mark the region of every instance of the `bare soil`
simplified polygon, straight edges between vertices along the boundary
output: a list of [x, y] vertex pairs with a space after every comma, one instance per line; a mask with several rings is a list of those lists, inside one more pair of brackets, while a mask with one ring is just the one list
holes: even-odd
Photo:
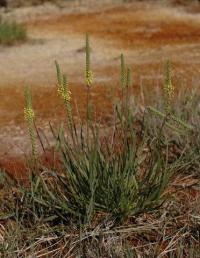
[[[139, 2], [123, 5], [117, 4], [113, 5], [109, 4], [97, 5], [58, 7], [47, 5], [38, 7], [20, 8], [4, 15], [10, 18], [14, 18], [27, 26], [29, 37], [28, 42], [22, 45], [0, 48], [0, 66], [1, 70], [0, 87], [0, 154], [2, 158], [13, 156], [22, 155], [31, 148], [27, 137], [23, 114], [24, 102], [23, 89], [25, 85], [31, 86], [33, 93], [33, 103], [39, 126], [49, 135], [48, 121], [64, 121], [65, 116], [62, 103], [59, 99], [56, 88], [56, 80], [54, 60], [59, 62], [63, 70], [67, 74], [73, 98], [80, 108], [80, 113], [83, 112], [86, 101], [84, 81], [84, 38], [86, 32], [90, 32], [92, 48], [92, 65], [95, 77], [92, 96], [99, 112], [108, 113], [112, 106], [109, 99], [111, 86], [117, 87], [119, 79], [119, 57], [121, 53], [125, 54], [127, 61], [133, 72], [134, 91], [140, 90], [141, 79], [146, 81], [147, 87], [154, 87], [155, 79], [149, 82], [148, 75], [152, 78], [163, 75], [163, 64], [166, 59], [172, 60], [174, 73], [179, 79], [176, 88], [182, 87], [180, 82], [184, 82], [190, 87], [200, 82], [200, 14], [179, 6], [163, 6], [158, 3]], [[161, 86], [161, 80], [158, 85]]]

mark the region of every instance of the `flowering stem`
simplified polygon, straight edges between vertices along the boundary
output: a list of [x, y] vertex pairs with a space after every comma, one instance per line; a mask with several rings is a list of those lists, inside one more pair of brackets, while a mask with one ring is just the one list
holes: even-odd
[[35, 162], [36, 158], [36, 138], [34, 128], [34, 119], [35, 115], [32, 106], [32, 98], [30, 88], [26, 87], [25, 90], [25, 104], [24, 113], [25, 121], [26, 121], [28, 126], [28, 130], [30, 138], [32, 150], [32, 157]]
[[86, 47], [85, 45], [86, 53], [85, 51], [86, 57], [86, 63], [85, 78], [87, 89], [87, 109], [86, 120], [87, 118], [86, 125], [86, 130], [88, 146], [89, 146], [89, 130], [90, 112], [90, 107], [91, 109], [90, 102], [90, 95], [91, 89], [90, 89], [92, 85], [93, 79], [93, 75], [91, 70], [90, 53], [90, 47], [89, 36], [90, 35], [86, 34]]

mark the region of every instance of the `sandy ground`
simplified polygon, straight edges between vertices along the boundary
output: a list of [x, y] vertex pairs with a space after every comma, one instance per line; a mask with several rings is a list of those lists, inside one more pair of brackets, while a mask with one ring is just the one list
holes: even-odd
[[111, 107], [107, 97], [110, 86], [117, 86], [119, 78], [119, 57], [121, 53], [125, 54], [127, 61], [133, 72], [134, 87], [136, 91], [140, 88], [141, 82], [147, 87], [161, 86], [161, 79], [163, 72], [163, 64], [166, 59], [171, 59], [178, 83], [177, 87], [181, 87], [182, 81], [190, 87], [199, 84], [200, 74], [200, 13], [191, 12], [181, 7], [163, 6], [158, 4], [136, 3], [121, 5], [117, 3], [114, 6], [108, 3], [103, 6], [91, 4], [80, 6], [57, 7], [48, 5], [41, 7], [19, 9], [3, 15], [10, 18], [14, 18], [27, 25], [29, 38], [27, 43], [10, 47], [0, 47], [0, 69], [1, 73], [0, 80], [0, 153], [1, 157], [20, 155], [30, 149], [23, 118], [23, 109], [24, 105], [23, 94], [23, 86], [28, 85], [32, 88], [34, 104], [37, 116], [37, 124], [47, 132], [49, 120], [56, 121], [57, 117], [64, 121], [64, 113], [61, 102], [57, 96], [54, 61], [57, 60], [68, 77], [73, 96], [82, 110], [85, 104], [84, 69], [84, 37], [86, 32], [90, 32], [92, 49], [92, 65], [95, 77], [94, 83], [93, 96], [98, 108], [104, 112]]

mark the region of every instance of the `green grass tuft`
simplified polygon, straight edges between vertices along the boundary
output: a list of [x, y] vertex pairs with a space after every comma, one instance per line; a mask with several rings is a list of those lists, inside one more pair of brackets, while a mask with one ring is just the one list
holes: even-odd
[[18, 43], [23, 42], [27, 40], [27, 32], [25, 27], [16, 23], [17, 22], [4, 21], [0, 21], [0, 44], [3, 45], [12, 45]]

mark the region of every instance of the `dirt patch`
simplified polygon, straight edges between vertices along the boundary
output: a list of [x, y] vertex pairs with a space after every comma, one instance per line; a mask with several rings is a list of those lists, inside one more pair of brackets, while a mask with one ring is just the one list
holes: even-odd
[[133, 4], [132, 5], [116, 7], [105, 10], [91, 13], [71, 14], [54, 19], [50, 19], [42, 25], [39, 21], [34, 24], [36, 27], [39, 22], [43, 31], [50, 31], [58, 33], [66, 33], [70, 31], [72, 32], [85, 34], [87, 31], [93, 36], [101, 38], [103, 37], [107, 40], [111, 40], [115, 47], [133, 48], [150, 47], [150, 48], [160, 46], [167, 44], [181, 44], [185, 43], [189, 44], [192, 42], [200, 42], [200, 31], [199, 33], [200, 18], [198, 15], [194, 16], [187, 14], [180, 10], [175, 10], [172, 8], [167, 7], [163, 8], [159, 6], [154, 6], [154, 8], [149, 8], [149, 6]]

